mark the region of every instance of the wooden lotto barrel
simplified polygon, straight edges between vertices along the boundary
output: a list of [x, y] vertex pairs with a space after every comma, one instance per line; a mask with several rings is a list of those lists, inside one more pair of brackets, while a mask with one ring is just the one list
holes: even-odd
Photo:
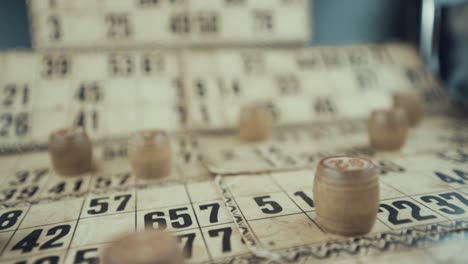
[[314, 182], [313, 192], [318, 222], [325, 230], [336, 234], [348, 236], [362, 235], [369, 232], [375, 223], [379, 205], [379, 184], [375, 166], [372, 161], [366, 158], [342, 156], [334, 156], [322, 159], [317, 166]]
[[154, 130], [144, 130], [134, 133], [129, 140], [128, 145], [128, 155], [133, 172], [136, 176], [136, 177], [149, 179], [154, 178], [162, 178], [167, 176], [170, 174], [171, 166], [171, 151], [170, 140], [165, 131], [153, 129]]
[[242, 140], [247, 141], [260, 141], [268, 139], [271, 133], [274, 121], [273, 114], [265, 103], [253, 103], [243, 107], [240, 114], [239, 119], [239, 136]]
[[170, 234], [157, 230], [149, 230], [142, 232], [137, 232], [124, 235], [114, 240], [111, 245], [106, 248], [103, 253], [103, 263], [108, 264], [184, 264], [185, 262], [182, 254], [178, 247], [177, 240]]
[[406, 141], [409, 129], [409, 122], [405, 110], [401, 108], [394, 108], [390, 109], [373, 111], [370, 116], [368, 122], [368, 132], [370, 144], [375, 150], [397, 150], [402, 148]]
[[90, 171], [92, 168], [92, 143], [84, 129], [80, 127], [72, 127], [68, 128], [64, 128], [53, 131], [50, 135], [48, 145], [50, 160], [56, 172], [61, 175], [64, 176], [78, 175]]
[[408, 117], [409, 125], [413, 127], [419, 124], [423, 117], [424, 113], [424, 101], [417, 92], [411, 91], [407, 91], [403, 92], [398, 92], [393, 95], [393, 103], [394, 107], [398, 107], [404, 109]]

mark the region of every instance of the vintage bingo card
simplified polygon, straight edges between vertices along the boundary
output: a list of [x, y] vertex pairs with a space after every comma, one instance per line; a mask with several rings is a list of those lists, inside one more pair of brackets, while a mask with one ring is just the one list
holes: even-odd
[[[245, 144], [233, 133], [203, 135], [199, 136], [199, 144], [204, 157], [203, 162], [212, 173], [217, 174], [230, 175], [271, 171], [295, 170], [303, 168], [314, 168], [322, 157], [340, 155], [363, 156], [374, 158], [389, 158], [401, 155], [420, 155], [426, 153], [432, 153], [462, 147], [468, 147], [468, 123], [462, 119], [451, 119], [444, 116], [427, 117], [420, 126], [410, 132], [406, 144], [399, 152], [378, 152], [370, 147], [367, 131], [367, 122], [360, 120], [342, 120], [335, 122], [322, 123], [300, 126], [289, 126], [274, 130], [271, 138], [267, 141], [254, 144]], [[377, 164], [381, 171], [398, 170], [402, 168], [391, 163], [383, 162]]]
[[124, 136], [138, 129], [157, 127], [170, 131], [180, 130], [184, 124], [183, 94], [179, 72], [178, 56], [175, 52], [154, 50], [99, 52], [37, 52], [9, 51], [0, 53], [0, 63], [4, 69], [0, 75], [0, 145], [19, 144], [41, 144], [46, 142], [50, 132], [55, 129], [75, 125], [85, 127], [92, 139], [116, 136]]
[[[377, 222], [371, 232], [363, 237], [347, 238], [327, 233], [317, 224], [312, 189], [314, 173], [313, 169], [227, 176], [218, 176], [215, 180], [158, 182], [141, 182], [128, 173], [129, 165], [121, 160], [126, 155], [110, 155], [111, 149], [117, 150], [116, 145], [107, 145], [106, 151], [98, 150], [99, 170], [76, 178], [64, 179], [57, 176], [47, 162], [47, 152], [8, 156], [0, 159], [3, 176], [0, 194], [0, 263], [98, 263], [102, 262], [102, 251], [109, 245], [113, 238], [121, 233], [157, 229], [164, 230], [176, 236], [188, 263], [309, 263], [329, 260], [338, 263], [383, 263], [400, 258], [416, 263], [464, 263], [468, 221], [468, 153], [466, 148], [430, 152], [417, 155], [403, 153], [392, 157], [373, 159], [378, 164], [392, 164], [400, 169], [380, 170], [380, 203]], [[174, 144], [182, 145], [189, 138], [173, 137]], [[183, 162], [178, 164], [183, 175], [187, 169]]]
[[96, 1], [54, 0], [29, 0], [30, 13], [31, 17], [33, 41], [36, 48], [75, 48], [152, 46], [157, 45], [166, 46], [227, 45], [231, 46], [263, 44], [304, 44], [310, 41], [310, 9], [308, 0], [147, 0], [100, 0]]
[[102, 51], [81, 51], [30, 52], [12, 51], [0, 53], [0, 63], [5, 70], [0, 74], [1, 109], [0, 122], [0, 143], [5, 153], [5, 146], [20, 145], [25, 149], [45, 144], [48, 135], [53, 129], [74, 124], [86, 127], [93, 139], [102, 139], [107, 137], [124, 136], [135, 130], [145, 128], [161, 128], [169, 131], [192, 130], [206, 130], [234, 128], [243, 105], [255, 101], [266, 101], [273, 112], [276, 124], [294, 124], [328, 120], [365, 118], [369, 112], [377, 107], [384, 107], [390, 105], [392, 92], [396, 90], [415, 89], [421, 92], [427, 102], [439, 106], [443, 105], [437, 83], [422, 65], [415, 51], [410, 47], [394, 44], [371, 46], [329, 47], [294, 49], [188, 50], [181, 52], [151, 49], [134, 51], [116, 50]]
[[290, 49], [262, 50], [258, 49], [204, 50], [195, 50], [185, 53], [182, 58], [184, 62], [183, 73], [187, 96], [188, 122], [191, 129], [231, 129], [236, 127], [242, 107], [250, 102], [265, 102], [269, 104], [277, 125], [305, 123], [315, 121], [357, 118], [366, 118], [371, 110], [391, 106], [393, 92], [412, 89], [420, 92], [426, 101], [442, 105], [442, 93], [437, 82], [424, 66], [414, 47], [397, 44], [379, 45], [330, 47], [315, 47], [299, 49]]

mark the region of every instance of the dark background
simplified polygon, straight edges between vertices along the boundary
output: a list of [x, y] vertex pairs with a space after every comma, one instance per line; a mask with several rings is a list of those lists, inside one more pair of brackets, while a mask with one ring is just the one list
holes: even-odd
[[[314, 33], [314, 40], [310, 43], [325, 44], [337, 44], [379, 42], [393, 40], [405, 40], [414, 42], [418, 39], [419, 15], [419, 9], [420, 1], [416, 0], [314, 0], [311, 12], [313, 16], [312, 29]], [[0, 0], [0, 49], [23, 48], [30, 48], [31, 44], [26, 4], [26, 0]]]

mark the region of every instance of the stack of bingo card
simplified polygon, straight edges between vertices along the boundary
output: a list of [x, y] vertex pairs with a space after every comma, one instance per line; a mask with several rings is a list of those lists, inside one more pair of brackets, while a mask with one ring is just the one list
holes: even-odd
[[[33, 46], [33, 51], [12, 50], [0, 53], [0, 64], [4, 70], [0, 76], [0, 83], [6, 94], [1, 106], [1, 120], [5, 123], [0, 132], [0, 144], [4, 153], [12, 152], [18, 147], [25, 151], [46, 148], [48, 134], [59, 128], [73, 126], [83, 126], [93, 141], [126, 136], [136, 130], [157, 128], [170, 132], [197, 129], [218, 129], [230, 124], [218, 124], [211, 110], [194, 110], [200, 103], [205, 104], [207, 109], [214, 109], [222, 102], [218, 99], [229, 93], [236, 93], [237, 81], [244, 92], [255, 86], [260, 86], [256, 97], [246, 93], [240, 103], [253, 99], [270, 100], [275, 88], [269, 86], [273, 77], [287, 90], [290, 82], [296, 82], [287, 76], [272, 76], [263, 71], [262, 52], [294, 55], [296, 48], [305, 46], [311, 39], [310, 26], [310, 0], [283, 1], [233, 0], [163, 0], [159, 1], [107, 0], [93, 1], [55, 0], [28, 0]], [[210, 64], [220, 56], [223, 58], [221, 72], [216, 68], [210, 70]], [[209, 119], [209, 125], [201, 126], [198, 121], [200, 114]], [[238, 107], [228, 103], [224, 112], [238, 111]], [[200, 56], [201, 64], [195, 65], [188, 62]], [[238, 59], [242, 61], [239, 70], [233, 68]], [[199, 70], [208, 76], [193, 76]], [[292, 65], [286, 72], [294, 72], [296, 68]], [[239, 79], [231, 80], [232, 74], [237, 74]]]

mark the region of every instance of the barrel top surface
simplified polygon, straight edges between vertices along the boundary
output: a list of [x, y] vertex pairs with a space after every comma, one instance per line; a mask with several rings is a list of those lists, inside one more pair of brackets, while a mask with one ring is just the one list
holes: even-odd
[[342, 171], [358, 171], [363, 170], [370, 169], [374, 167], [374, 165], [372, 161], [366, 158], [359, 157], [339, 156], [332, 156], [334, 157], [329, 157], [322, 159], [321, 163], [324, 167], [335, 170]]

